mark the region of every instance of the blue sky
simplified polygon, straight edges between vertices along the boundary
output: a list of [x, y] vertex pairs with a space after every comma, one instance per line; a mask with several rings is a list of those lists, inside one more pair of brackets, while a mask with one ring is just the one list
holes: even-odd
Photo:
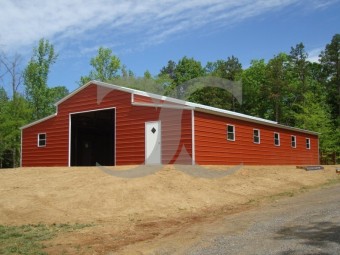
[[177, 1], [173, 0], [158, 1], [154, 0], [135, 1], [99, 0], [56, 0], [52, 1], [32, 0], [0, 0], [0, 49], [9, 54], [20, 53], [26, 62], [32, 54], [32, 49], [42, 37], [51, 41], [59, 55], [57, 62], [52, 68], [49, 80], [49, 86], [64, 85], [71, 91], [78, 87], [77, 82], [81, 75], [86, 75], [90, 70], [90, 58], [94, 56], [100, 46], [111, 48], [114, 54], [118, 56], [124, 64], [138, 76], [142, 76], [145, 70], [149, 70], [154, 76], [171, 59], [177, 62], [182, 56], [194, 57], [205, 65], [207, 61], [215, 61], [233, 55], [239, 58], [245, 68], [249, 65], [251, 60], [262, 58], [267, 60], [282, 51], [287, 52], [299, 42], [303, 42], [312, 61], [317, 61], [317, 57], [320, 52], [336, 33], [340, 33], [340, 0], [188, 0]]

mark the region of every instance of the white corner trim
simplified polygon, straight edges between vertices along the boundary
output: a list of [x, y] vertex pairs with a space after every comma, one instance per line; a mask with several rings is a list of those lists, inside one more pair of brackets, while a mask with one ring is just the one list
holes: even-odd
[[192, 110], [192, 115], [191, 113], [192, 121], [192, 165], [195, 165], [196, 164], [195, 153], [195, 125], [194, 110]]

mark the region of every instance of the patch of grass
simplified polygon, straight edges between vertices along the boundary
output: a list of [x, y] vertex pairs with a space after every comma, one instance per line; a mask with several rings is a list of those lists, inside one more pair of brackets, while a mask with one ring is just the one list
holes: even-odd
[[340, 175], [336, 178], [328, 179], [326, 183], [322, 185], [324, 186], [328, 186], [335, 185], [340, 183]]
[[286, 191], [288, 192], [284, 192], [273, 195], [269, 197], [272, 200], [276, 200], [280, 198], [287, 197], [292, 197], [296, 194], [292, 191]]
[[87, 227], [94, 226], [91, 224], [54, 224], [50, 225], [40, 224], [35, 225], [9, 226], [0, 225], [0, 254], [8, 255], [11, 254], [39, 255], [47, 254], [42, 250], [47, 247], [43, 243], [43, 241], [49, 240], [55, 237], [58, 233], [63, 232], [70, 232]]
[[251, 199], [250, 199], [244, 204], [249, 205], [258, 205], [259, 204], [259, 200]]

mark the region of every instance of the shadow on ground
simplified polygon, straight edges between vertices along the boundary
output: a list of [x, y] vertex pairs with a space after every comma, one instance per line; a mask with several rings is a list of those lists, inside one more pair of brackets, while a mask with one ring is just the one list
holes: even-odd
[[[307, 225], [300, 225], [282, 228], [275, 234], [279, 235], [274, 239], [281, 240], [289, 240], [293, 239], [297, 241], [304, 245], [317, 247], [322, 249], [327, 247], [329, 245], [340, 245], [340, 224], [335, 223], [326, 221], [328, 222], [317, 222], [311, 223]], [[327, 255], [331, 253], [320, 252], [314, 253], [304, 253], [307, 255]], [[292, 250], [286, 251], [280, 254], [284, 255], [297, 254]]]

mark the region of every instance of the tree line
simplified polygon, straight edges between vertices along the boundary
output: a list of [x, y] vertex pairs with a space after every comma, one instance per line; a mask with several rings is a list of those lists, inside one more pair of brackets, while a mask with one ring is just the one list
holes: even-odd
[[[0, 168], [15, 167], [20, 166], [21, 140], [21, 136], [20, 127], [49, 115], [55, 112], [54, 103], [68, 94], [69, 92], [65, 86], [48, 87], [48, 77], [51, 68], [57, 59], [58, 55], [54, 52], [54, 46], [47, 40], [41, 39], [38, 44], [33, 50], [32, 56], [23, 70], [22, 68], [22, 58], [17, 54], [11, 57], [2, 52], [0, 56]], [[23, 85], [24, 89], [19, 88]]]
[[[310, 62], [303, 43], [299, 43], [291, 48], [289, 52], [280, 52], [267, 61], [263, 59], [252, 60], [249, 67], [244, 68], [237, 57], [232, 56], [202, 65], [200, 61], [185, 56], [177, 61], [169, 60], [165, 66], [161, 67], [159, 73], [153, 76], [147, 69], [142, 77], [138, 77], [122, 63], [118, 57], [113, 54], [111, 49], [100, 47], [96, 56], [90, 59], [91, 71], [86, 75], [79, 77], [79, 87], [91, 80], [96, 80], [164, 95], [172, 96], [173, 91], [180, 91], [187, 82], [200, 83], [202, 77], [206, 82], [210, 79], [221, 79], [241, 84], [242, 90], [242, 103], [230, 91], [217, 87], [202, 87], [190, 92], [186, 100], [276, 121], [282, 124], [315, 131], [320, 133], [320, 157], [322, 164], [334, 164], [339, 162], [340, 156], [340, 34], [335, 34], [320, 54], [318, 62]], [[48, 87], [48, 75], [53, 64], [57, 61], [58, 55], [54, 50], [53, 45], [47, 40], [41, 39], [38, 44], [33, 50], [32, 57], [23, 70], [20, 56], [15, 55], [10, 58], [3, 53], [0, 57], [0, 167], [15, 167], [19, 165], [20, 153], [20, 127], [28, 123], [54, 113], [54, 103], [69, 93], [66, 86]], [[22, 84], [24, 88], [22, 92], [18, 89]]]

